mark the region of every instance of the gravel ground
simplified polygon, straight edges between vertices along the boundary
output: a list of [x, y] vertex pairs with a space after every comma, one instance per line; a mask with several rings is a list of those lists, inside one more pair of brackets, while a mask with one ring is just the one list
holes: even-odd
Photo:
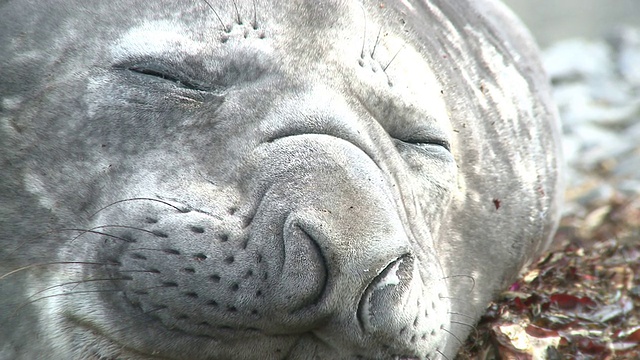
[[566, 205], [554, 248], [526, 272], [489, 309], [457, 359], [640, 359], [640, 29], [626, 27], [617, 29], [601, 41], [565, 40], [550, 46], [544, 53], [544, 61], [551, 78], [562, 122], [565, 159], [567, 164]]

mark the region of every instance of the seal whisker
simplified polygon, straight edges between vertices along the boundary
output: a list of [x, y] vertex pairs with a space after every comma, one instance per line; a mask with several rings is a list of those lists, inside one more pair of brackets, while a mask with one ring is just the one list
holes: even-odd
[[375, 53], [376, 50], [380, 40], [381, 30], [382, 32], [382, 27], [380, 27], [376, 37], [376, 39], [370, 55], [372, 59], [374, 57]]
[[360, 6], [363, 13], [364, 26], [363, 33], [362, 45], [360, 57], [364, 60], [365, 54], [366, 41], [367, 27], [367, 16], [366, 11], [363, 4], [362, 3], [358, 3]]
[[[129, 277], [123, 277], [121, 278], [110, 278], [92, 279], [88, 279], [76, 281], [68, 282], [48, 287], [38, 291], [32, 294], [25, 299], [26, 300], [32, 299], [37, 295], [53, 289], [59, 287], [70, 285], [75, 285], [73, 289], [77, 286], [83, 283], [103, 281], [124, 280], [133, 280]], [[27, 301], [15, 309], [14, 310], [14, 314], [20, 311], [24, 307], [32, 303], [32, 302]], [[33, 300], [36, 301], [42, 298], [40, 298]]]
[[257, 16], [257, 9], [256, 0], [254, 0], [252, 1], [253, 7], [253, 16], [252, 27], [255, 31], [256, 30], [258, 29]]
[[438, 353], [447, 360], [450, 360], [447, 356], [438, 349], [436, 349], [437, 354]]
[[232, 0], [232, 3], [235, 11], [236, 17], [236, 23], [240, 25], [242, 24], [242, 21], [238, 7], [237, 1], [236, 0]]
[[70, 285], [76, 285], [71, 290], [75, 289], [79, 285], [84, 283], [104, 281], [121, 280], [132, 280], [132, 277], [124, 277], [120, 278], [108, 278], [90, 279], [86, 279], [75, 281], [68, 282], [55, 285], [45, 288], [36, 292], [32, 294], [26, 298], [27, 300], [34, 297], [39, 294], [50, 290], [59, 287]]
[[405, 46], [403, 45], [395, 54], [387, 64], [387, 65], [383, 67], [383, 71], [387, 72], [386, 71], [388, 68], [396, 58], [400, 52], [404, 49]]
[[477, 335], [478, 337], [478, 330], [476, 326], [469, 324], [461, 322], [455, 321], [451, 321], [452, 324], [456, 324], [465, 326], [471, 328], [474, 332], [476, 337]]
[[74, 241], [78, 238], [82, 236], [86, 233], [91, 233], [103, 235], [116, 238], [128, 242], [132, 242], [131, 239], [127, 239], [119, 237], [115, 235], [110, 234], [96, 231], [96, 229], [113, 228], [120, 228], [134, 230], [148, 233], [152, 235], [156, 235], [156, 232], [151, 231], [144, 229], [136, 227], [124, 225], [102, 225], [91, 228], [85, 230], [79, 229], [61, 229], [66, 230], [81, 231], [82, 232], [70, 241]]
[[188, 209], [182, 209], [169, 203], [169, 202], [163, 200], [151, 198], [139, 197], [141, 198], [132, 198], [120, 200], [113, 202], [112, 203], [101, 208], [88, 217], [89, 220], [102, 211], [114, 205], [126, 202], [133, 201], [153, 201], [161, 203], [171, 207], [178, 211], [182, 213], [188, 212]]
[[453, 333], [445, 328], [443, 327], [445, 326], [440, 326], [440, 329], [448, 333], [449, 334], [462, 346], [464, 345], [462, 341]]
[[202, 0], [213, 12], [220, 23], [224, 32], [228, 33], [230, 32], [230, 28], [227, 28], [227, 27], [222, 20], [218, 13], [210, 3], [208, 0]]
[[460, 316], [471, 320], [475, 320], [475, 317], [468, 315], [456, 312], [449, 311], [448, 314]]
[[111, 266], [115, 264], [107, 263], [84, 262], [80, 261], [59, 261], [55, 262], [40, 263], [32, 264], [17, 268], [4, 274], [0, 276], [0, 281], [14, 274], [34, 268], [49, 266], [54, 265], [69, 265], [73, 264], [84, 265], [92, 265]]
[[70, 241], [74, 241], [81, 236], [87, 233], [101, 235], [116, 239], [121, 240], [125, 242], [136, 242], [131, 239], [128, 239], [107, 233], [88, 229], [70, 228], [67, 228], [63, 229], [59, 229], [62, 231], [77, 231], [81, 233], [74, 238]]

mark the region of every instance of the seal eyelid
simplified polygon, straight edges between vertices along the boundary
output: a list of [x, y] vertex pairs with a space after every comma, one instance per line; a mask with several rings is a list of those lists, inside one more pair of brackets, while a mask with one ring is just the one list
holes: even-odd
[[445, 149], [449, 152], [451, 151], [450, 143], [446, 139], [444, 135], [438, 134], [438, 131], [416, 131], [415, 133], [406, 135], [402, 137], [398, 137], [398, 140], [411, 145], [424, 147], [425, 146], [439, 146]]
[[180, 72], [160, 63], [140, 63], [136, 64], [119, 66], [117, 68], [123, 69], [142, 74], [156, 77], [173, 82], [182, 87], [193, 90], [206, 91], [208, 90], [208, 88], [191, 80], [185, 75]]
[[445, 140], [439, 139], [426, 139], [414, 140], [412, 139], [404, 140], [401, 139], [399, 140], [405, 143], [417, 146], [439, 146], [445, 149], [450, 152], [451, 151], [449, 142]]

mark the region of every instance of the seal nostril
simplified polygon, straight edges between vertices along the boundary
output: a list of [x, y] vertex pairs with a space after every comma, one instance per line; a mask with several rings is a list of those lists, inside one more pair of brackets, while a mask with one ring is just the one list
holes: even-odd
[[[402, 299], [407, 291], [413, 278], [414, 264], [413, 258], [410, 254], [406, 254], [387, 265], [370, 283], [361, 298], [358, 307], [357, 319], [362, 329], [367, 332], [376, 331], [381, 331], [387, 333], [395, 327], [401, 327], [398, 334], [402, 335], [407, 331], [407, 327], [394, 315], [399, 310], [401, 314], [405, 306]], [[417, 319], [413, 317], [415, 324]]]

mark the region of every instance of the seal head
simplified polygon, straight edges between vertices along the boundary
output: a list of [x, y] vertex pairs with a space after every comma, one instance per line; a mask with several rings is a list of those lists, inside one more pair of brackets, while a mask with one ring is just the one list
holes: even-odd
[[548, 244], [557, 221], [558, 182], [557, 129], [546, 83], [530, 38], [505, 9], [491, 1], [387, 1], [363, 4], [347, 1], [98, 1], [58, 0], [46, 2], [8, 0], [0, 4], [0, 212], [0, 358], [31, 359], [45, 352], [55, 359], [451, 359], [492, 296], [511, 282], [517, 271]]

